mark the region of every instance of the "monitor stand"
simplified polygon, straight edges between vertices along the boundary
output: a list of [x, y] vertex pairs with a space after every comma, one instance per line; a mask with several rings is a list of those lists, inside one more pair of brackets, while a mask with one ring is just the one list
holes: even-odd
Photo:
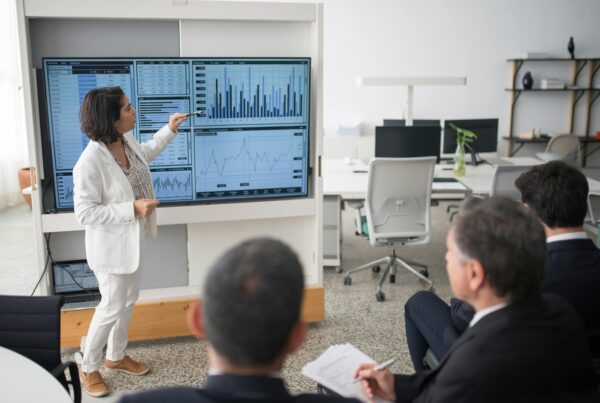
[[466, 163], [469, 165], [476, 166], [484, 162], [483, 160], [478, 160], [477, 154], [475, 149], [473, 147], [469, 147], [470, 152], [471, 156], [471, 161]]

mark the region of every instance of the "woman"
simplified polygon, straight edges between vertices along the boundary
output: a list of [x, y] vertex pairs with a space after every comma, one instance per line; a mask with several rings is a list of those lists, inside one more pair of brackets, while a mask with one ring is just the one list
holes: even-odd
[[95, 88], [87, 93], [81, 107], [80, 117], [82, 130], [91, 140], [81, 155], [73, 171], [74, 185], [74, 206], [76, 219], [85, 226], [85, 241], [88, 264], [95, 274], [99, 284], [101, 299], [89, 327], [84, 349], [80, 375], [84, 391], [95, 397], [107, 395], [109, 391], [99, 372], [102, 361], [102, 348], [107, 344], [105, 367], [134, 375], [143, 375], [149, 372], [148, 365], [133, 360], [125, 354], [129, 324], [134, 305], [138, 297], [140, 288], [143, 245], [146, 235], [156, 237], [156, 220], [155, 207], [160, 203], [155, 198], [148, 164], [161, 152], [176, 135], [179, 126], [189, 115], [177, 113], [170, 116], [169, 123], [155, 134], [153, 139], [143, 144], [138, 143], [131, 132], [135, 125], [135, 111], [125, 93], [118, 87]]

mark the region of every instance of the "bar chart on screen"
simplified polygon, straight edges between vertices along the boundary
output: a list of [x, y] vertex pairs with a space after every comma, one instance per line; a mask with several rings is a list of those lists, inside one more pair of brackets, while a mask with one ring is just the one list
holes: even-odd
[[297, 61], [275, 65], [266, 63], [262, 64], [258, 60], [251, 63], [239, 63], [205, 64], [201, 62], [193, 62], [195, 101], [195, 109], [204, 110], [205, 115], [193, 117], [195, 125], [215, 126], [237, 124], [255, 124], [259, 125], [270, 124], [299, 124], [307, 122], [307, 103], [308, 83], [306, 79], [308, 66]]

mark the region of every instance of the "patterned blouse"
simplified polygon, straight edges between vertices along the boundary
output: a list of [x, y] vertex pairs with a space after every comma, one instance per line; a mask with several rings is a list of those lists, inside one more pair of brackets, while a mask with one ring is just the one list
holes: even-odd
[[128, 168], [121, 164], [117, 157], [113, 154], [113, 156], [120, 167], [128, 179], [134, 192], [135, 200], [142, 199], [154, 199], [155, 197], [150, 172], [145, 162], [141, 160], [128, 144], [126, 140], [123, 137], [124, 148], [130, 167]]

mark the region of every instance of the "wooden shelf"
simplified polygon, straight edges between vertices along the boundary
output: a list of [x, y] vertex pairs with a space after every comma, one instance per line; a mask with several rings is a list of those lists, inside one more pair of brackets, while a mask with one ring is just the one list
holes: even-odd
[[600, 58], [573, 58], [575, 59], [567, 58], [561, 58], [551, 57], [549, 58], [510, 58], [505, 60], [508, 62], [524, 62], [528, 61], [539, 62], [550, 62], [554, 61], [561, 62], [570, 61], [568, 62], [579, 61], [599, 61]]
[[513, 89], [509, 88], [505, 88], [505, 91], [512, 92], [562, 92], [585, 91], [600, 91], [600, 88], [569, 88], [555, 89], [551, 89], [531, 88], [533, 89], [517, 88]]
[[[600, 146], [588, 152], [587, 148], [589, 143], [596, 143], [600, 141], [589, 137], [591, 108], [594, 103], [600, 96], [600, 88], [593, 87], [596, 75], [600, 69], [600, 58], [596, 57], [586, 58], [573, 58], [548, 57], [544, 58], [510, 58], [506, 60], [512, 65], [512, 74], [510, 87], [504, 90], [510, 94], [508, 135], [502, 138], [508, 142], [508, 156], [511, 157], [515, 154], [527, 143], [534, 143], [543, 144], [548, 142], [549, 138], [527, 139], [520, 139], [515, 136], [514, 118], [517, 101], [523, 93], [570, 93], [569, 119], [567, 132], [573, 133], [574, 127], [574, 119], [576, 107], [580, 101], [586, 96], [584, 106], [586, 112], [583, 124], [583, 136], [579, 136], [582, 147], [582, 162], [585, 167], [587, 156], [600, 149]], [[527, 89], [517, 86], [518, 82], [519, 72], [525, 62], [569, 62], [572, 66], [572, 77], [567, 88], [547, 89], [537, 88]], [[587, 79], [579, 79], [586, 67], [589, 74]], [[513, 150], [514, 143], [520, 144]]]

